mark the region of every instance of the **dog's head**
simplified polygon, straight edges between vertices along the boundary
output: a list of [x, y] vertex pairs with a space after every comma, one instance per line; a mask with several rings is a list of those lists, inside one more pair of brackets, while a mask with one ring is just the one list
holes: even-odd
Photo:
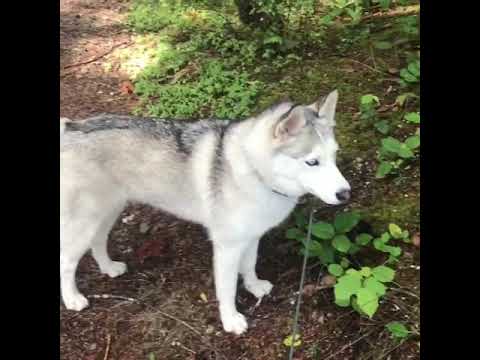
[[318, 197], [327, 204], [335, 205], [347, 202], [350, 197], [351, 187], [337, 167], [336, 162], [336, 155], [338, 148], [334, 133], [335, 119], [335, 113], [338, 96], [338, 92], [335, 90], [325, 97], [310, 105], [294, 105], [287, 103], [280, 104], [280, 111], [275, 111], [277, 117], [273, 122], [270, 135], [272, 143], [273, 165], [270, 179], [272, 187], [291, 196], [300, 196], [306, 193], [310, 193]]

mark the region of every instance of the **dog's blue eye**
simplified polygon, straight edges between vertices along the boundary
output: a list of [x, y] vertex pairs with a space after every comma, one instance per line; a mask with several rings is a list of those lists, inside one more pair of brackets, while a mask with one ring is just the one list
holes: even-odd
[[310, 160], [306, 161], [306, 164], [310, 166], [318, 166], [319, 164], [318, 160], [314, 159], [315, 160]]

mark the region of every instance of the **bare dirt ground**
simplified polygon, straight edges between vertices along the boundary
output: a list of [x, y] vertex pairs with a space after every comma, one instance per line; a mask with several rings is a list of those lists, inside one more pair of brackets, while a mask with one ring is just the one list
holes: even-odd
[[[284, 238], [282, 230], [274, 231], [265, 238], [260, 249], [258, 269], [260, 277], [268, 279], [276, 285], [270, 297], [264, 299], [259, 307], [255, 308], [256, 300], [241, 287], [238, 296], [238, 309], [248, 315], [249, 330], [246, 334], [238, 337], [224, 333], [221, 328], [214, 291], [211, 267], [211, 247], [202, 228], [179, 220], [147, 206], [131, 205], [123, 212], [110, 236], [110, 253], [113, 259], [127, 262], [130, 271], [116, 280], [101, 274], [89, 254], [81, 261], [77, 275], [77, 283], [81, 292], [90, 297], [90, 307], [79, 313], [68, 311], [61, 304], [61, 359], [68, 360], [211, 359], [286, 359], [288, 350], [281, 342], [289, 334], [294, 311], [294, 301], [300, 275], [301, 261]], [[113, 63], [107, 71], [104, 65], [112, 48], [128, 47], [132, 37], [121, 24], [128, 2], [116, 0], [61, 0], [61, 116], [77, 119], [102, 112], [129, 113], [136, 104], [136, 97], [121, 89], [127, 79]], [[348, 309], [340, 309], [333, 304], [333, 294], [329, 288], [306, 294], [299, 323], [303, 344], [296, 352], [296, 359], [377, 359], [371, 349], [387, 344], [388, 336], [383, 326], [365, 320]], [[415, 266], [418, 262], [418, 255], [413, 250], [405, 252], [402, 263], [405, 268], [399, 282], [410, 283], [419, 276]], [[415, 342], [405, 344], [386, 355], [386, 359], [417, 359], [419, 354]], [[307, 285], [317, 284], [322, 275], [314, 266], [307, 273]], [[380, 319], [387, 318], [393, 310], [384, 305], [385, 315], [379, 314]], [[407, 314], [411, 306], [406, 298], [402, 306]]]

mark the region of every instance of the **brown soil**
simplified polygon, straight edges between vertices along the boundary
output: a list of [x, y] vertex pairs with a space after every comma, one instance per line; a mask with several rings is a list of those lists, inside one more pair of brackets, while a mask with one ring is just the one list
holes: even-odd
[[[114, 259], [128, 262], [129, 273], [113, 280], [100, 273], [89, 254], [82, 259], [77, 275], [77, 283], [81, 292], [90, 297], [90, 307], [79, 313], [68, 311], [61, 304], [61, 358], [75, 360], [113, 359], [117, 360], [162, 359], [213, 359], [242, 360], [287, 358], [288, 350], [281, 342], [290, 334], [302, 260], [285, 240], [281, 228], [266, 236], [260, 249], [258, 271], [260, 276], [273, 282], [275, 286], [271, 295], [255, 308], [256, 300], [241, 287], [238, 296], [238, 307], [249, 319], [249, 331], [241, 336], [228, 335], [222, 331], [215, 299], [211, 267], [211, 247], [202, 228], [182, 221], [146, 206], [133, 204], [120, 217], [110, 236], [110, 254]], [[137, 103], [135, 96], [121, 91], [121, 85], [128, 78], [119, 72], [115, 63], [108, 72], [103, 66], [108, 56], [101, 56], [117, 45], [128, 46], [131, 36], [121, 23], [128, 3], [120, 0], [61, 0], [61, 115], [76, 119], [102, 112], [129, 113]], [[418, 302], [411, 293], [418, 294], [419, 271], [415, 267], [418, 262], [418, 249], [410, 245], [405, 247], [399, 284], [399, 289], [408, 289], [407, 294], [398, 295], [392, 292], [373, 320], [364, 319], [352, 311], [334, 306], [332, 289], [318, 290], [306, 295], [302, 304], [299, 326], [302, 344], [295, 353], [295, 359], [381, 359], [419, 359], [417, 340], [410, 340], [397, 347], [384, 328], [384, 324], [392, 320], [418, 321]], [[312, 289], [322, 276], [318, 267], [310, 266], [305, 283]], [[89, 64], [70, 66], [97, 58]]]

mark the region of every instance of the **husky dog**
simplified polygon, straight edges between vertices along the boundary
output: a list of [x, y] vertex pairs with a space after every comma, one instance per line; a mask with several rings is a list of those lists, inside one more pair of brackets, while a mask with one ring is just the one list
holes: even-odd
[[111, 260], [107, 252], [107, 237], [114, 223], [128, 201], [148, 203], [184, 219], [204, 225], [213, 244], [215, 285], [221, 319], [225, 331], [241, 335], [247, 328], [246, 318], [237, 311], [235, 303], [238, 275], [242, 277], [246, 289], [259, 299], [271, 292], [272, 285], [269, 281], [258, 279], [255, 270], [259, 240], [264, 233], [284, 220], [294, 208], [299, 197], [307, 193], [315, 195], [328, 204], [338, 204], [350, 200], [350, 186], [336, 166], [336, 154], [338, 147], [334, 135], [334, 118], [338, 94], [335, 90], [326, 97], [310, 105], [295, 105], [286, 101], [271, 107], [259, 115], [243, 121], [202, 120], [197, 122], [190, 122], [111, 115], [103, 115], [76, 122], [61, 118], [60, 141], [60, 229], [61, 243], [60, 258], [61, 294], [66, 308], [79, 311], [88, 306], [88, 301], [76, 288], [75, 275], [79, 260], [90, 248], [101, 272], [113, 278], [127, 271], [124, 263]]

